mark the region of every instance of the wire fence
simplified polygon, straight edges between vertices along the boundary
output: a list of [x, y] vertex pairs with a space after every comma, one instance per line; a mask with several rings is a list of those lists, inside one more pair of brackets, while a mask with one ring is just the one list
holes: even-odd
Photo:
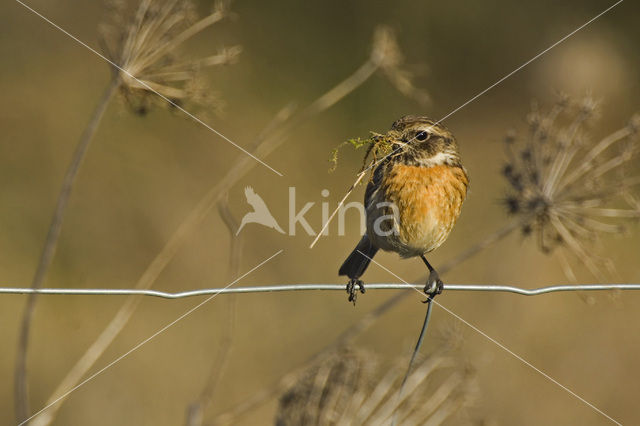
[[[38, 289], [18, 287], [0, 287], [0, 294], [28, 294], [90, 296], [148, 296], [169, 299], [177, 299], [201, 296], [225, 294], [279, 292], [298, 291], [345, 291], [345, 284], [290, 284], [284, 285], [249, 286], [222, 288], [209, 288], [177, 292], [167, 292], [155, 290], [90, 288], [86, 289], [66, 288], [44, 288]], [[628, 283], [620, 283], [616, 284], [578, 284], [554, 285], [530, 289], [521, 288], [516, 286], [500, 285], [466, 284], [444, 284], [444, 291], [502, 292], [528, 296], [532, 296], [558, 292], [585, 291], [640, 290], [640, 284]], [[391, 290], [414, 289], [420, 290], [424, 289], [424, 284], [381, 283], [366, 284], [366, 290]]]

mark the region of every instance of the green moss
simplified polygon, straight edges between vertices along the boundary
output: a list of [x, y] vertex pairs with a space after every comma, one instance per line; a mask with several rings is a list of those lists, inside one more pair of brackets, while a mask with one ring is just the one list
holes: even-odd
[[341, 143], [335, 148], [331, 152], [329, 161], [331, 164], [329, 171], [334, 171], [337, 166], [339, 155], [339, 151], [343, 146], [348, 145], [352, 146], [355, 150], [366, 146], [367, 150], [363, 159], [362, 167], [360, 171], [364, 170], [392, 152], [393, 143], [393, 139], [389, 134], [385, 135], [372, 132], [370, 138], [355, 138], [349, 139]]

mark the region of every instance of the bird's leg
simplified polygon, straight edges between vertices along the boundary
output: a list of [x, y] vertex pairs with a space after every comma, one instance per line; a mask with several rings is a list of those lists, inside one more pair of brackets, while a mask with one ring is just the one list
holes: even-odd
[[358, 287], [360, 292], [364, 295], [365, 291], [364, 283], [362, 280], [351, 278], [347, 284], [346, 291], [349, 294], [348, 301], [353, 303], [355, 307], [357, 296], [357, 291], [356, 287]]
[[421, 255], [421, 258], [430, 271], [430, 273], [423, 291], [427, 294], [428, 300], [423, 303], [425, 303], [432, 300], [438, 294], [442, 293], [444, 284], [440, 278], [438, 273], [430, 264], [424, 255]]

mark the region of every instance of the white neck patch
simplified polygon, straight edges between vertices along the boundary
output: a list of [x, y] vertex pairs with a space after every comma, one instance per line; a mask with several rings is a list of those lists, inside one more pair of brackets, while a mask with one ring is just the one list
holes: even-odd
[[454, 160], [454, 156], [449, 153], [445, 152], [439, 152], [430, 158], [423, 160], [423, 165], [426, 167], [440, 166], [441, 165], [447, 164], [453, 160]]

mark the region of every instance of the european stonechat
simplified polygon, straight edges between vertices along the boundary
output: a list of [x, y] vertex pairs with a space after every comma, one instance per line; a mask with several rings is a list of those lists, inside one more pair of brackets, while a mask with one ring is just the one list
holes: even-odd
[[376, 166], [365, 192], [366, 232], [358, 244], [339, 269], [339, 275], [349, 276], [347, 287], [350, 301], [355, 302], [358, 288], [364, 294], [364, 284], [360, 279], [378, 249], [395, 252], [404, 258], [420, 256], [430, 272], [424, 291], [431, 297], [442, 292], [443, 284], [436, 271], [428, 262], [425, 255], [439, 247], [447, 238], [457, 220], [467, 193], [469, 178], [462, 164], [455, 138], [444, 126], [423, 116], [405, 116], [394, 122], [386, 137], [392, 144], [392, 152]]

